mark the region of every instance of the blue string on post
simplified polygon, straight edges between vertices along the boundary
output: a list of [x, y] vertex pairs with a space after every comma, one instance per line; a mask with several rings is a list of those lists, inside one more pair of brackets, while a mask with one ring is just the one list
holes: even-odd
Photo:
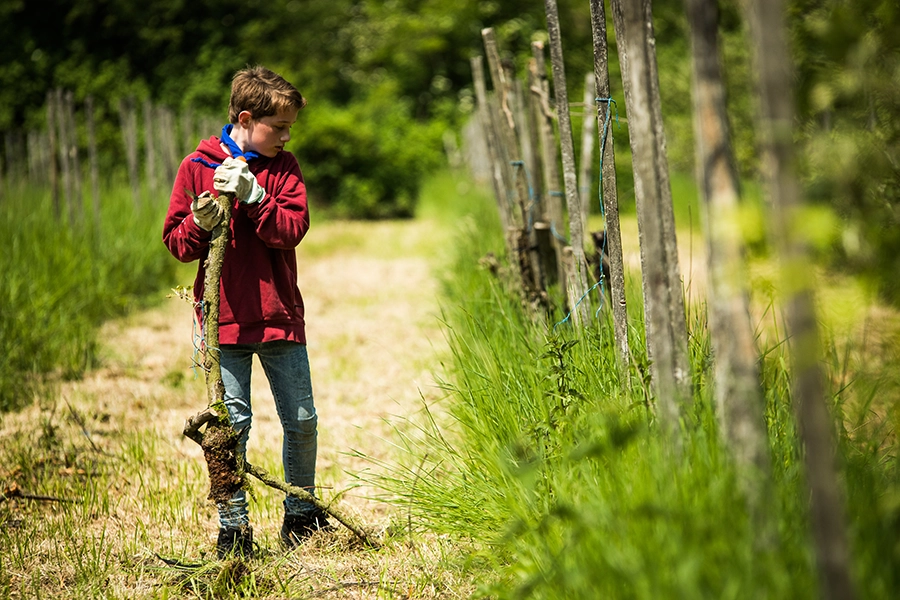
[[[601, 136], [598, 183], [599, 191], [599, 198], [600, 212], [603, 219], [605, 230], [605, 210], [603, 190], [603, 172], [605, 149], [606, 144], [609, 133], [609, 126], [612, 106], [616, 105], [616, 119], [617, 127], [619, 124], [617, 106], [614, 99], [610, 97], [604, 98], [598, 97], [594, 100], [598, 103], [606, 103], [606, 110], [603, 130]], [[601, 267], [600, 279], [601, 291], [601, 302], [600, 306], [597, 310], [597, 314], [602, 310], [605, 293], [603, 286], [603, 272]], [[603, 246], [601, 249], [601, 260], [606, 251], [606, 237], [604, 234]]]
[[[598, 103], [606, 103], [606, 112], [603, 130], [601, 136], [600, 156], [599, 191], [601, 218], [603, 218], [605, 228], [605, 213], [603, 199], [603, 160], [605, 152], [605, 147], [607, 139], [610, 134], [609, 125], [612, 105], [616, 105], [616, 123], [618, 128], [619, 122], [616, 102], [612, 97], [602, 98], [599, 97], [594, 100]], [[570, 320], [572, 313], [591, 292], [599, 286], [601, 289], [601, 303], [594, 316], [598, 316], [603, 306], [603, 299], [605, 296], [603, 286], [603, 273], [601, 269], [599, 281], [583, 294], [566, 316], [565, 318], [555, 324], [553, 330], [555, 333], [556, 327]], [[603, 248], [601, 250], [601, 260], [606, 251], [606, 236], [604, 236]]]

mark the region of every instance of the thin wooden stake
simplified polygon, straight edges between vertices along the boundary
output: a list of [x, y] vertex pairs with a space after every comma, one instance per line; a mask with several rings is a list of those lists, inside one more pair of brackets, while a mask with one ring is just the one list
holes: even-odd
[[834, 421], [828, 410], [824, 378], [820, 365], [820, 347], [811, 268], [809, 264], [807, 242], [802, 232], [802, 198], [797, 176], [793, 136], [794, 117], [792, 83], [792, 61], [785, 38], [785, 5], [783, 0], [750, 0], [747, 7], [756, 66], [759, 76], [763, 165], [771, 198], [772, 216], [770, 223], [780, 255], [782, 293], [786, 296], [785, 322], [792, 361], [792, 397], [799, 426], [809, 492], [811, 526], [820, 580], [819, 596], [829, 600], [851, 600], [857, 596], [851, 570], [850, 550], [845, 521], [843, 495], [838, 481], [834, 437]]
[[133, 97], [120, 99], [118, 108], [128, 171], [128, 177], [132, 192], [134, 206], [137, 211], [141, 205], [141, 190], [137, 155], [138, 151], [137, 144], [137, 124]]
[[478, 114], [483, 130], [485, 140], [489, 155], [491, 180], [497, 204], [501, 222], [504, 232], [510, 228], [512, 219], [507, 198], [506, 186], [494, 120], [494, 115], [488, 102], [482, 56], [476, 55], [471, 58], [471, 65], [478, 109]]
[[100, 231], [101, 217], [100, 190], [99, 179], [99, 168], [95, 128], [95, 118], [93, 97], [89, 95], [85, 100], [85, 112], [87, 128], [90, 170], [91, 190], [93, 213], [93, 218], [96, 230]]
[[630, 354], [627, 319], [627, 304], [625, 290], [625, 277], [618, 203], [612, 116], [616, 113], [612, 110], [608, 69], [608, 53], [606, 19], [603, 0], [591, 0], [591, 11], [593, 38], [594, 72], [597, 98], [596, 107], [597, 126], [601, 141], [601, 189], [604, 217], [606, 253], [609, 261], [610, 273], [609, 287], [613, 318], [614, 333], [621, 366], [628, 365]]
[[679, 444], [681, 408], [692, 400], [691, 375], [688, 352], [685, 314], [675, 238], [673, 210], [665, 156], [665, 141], [658, 95], [658, 77], [648, 0], [611, 0], [622, 71], [634, 168], [635, 191], [638, 214], [645, 310], [645, 324], [648, 354], [651, 360], [651, 370], [661, 421], [675, 444]]
[[71, 169], [69, 157], [69, 146], [66, 110], [63, 91], [60, 87], [55, 90], [55, 111], [57, 131], [59, 143], [59, 148], [58, 148], [62, 173], [62, 186], [65, 199], [66, 211], [70, 227], [74, 226], [75, 216], [72, 195], [72, 182]]
[[738, 467], [738, 480], [747, 499], [757, 538], [768, 537], [768, 509], [771, 474], [765, 416], [765, 399], [760, 385], [759, 354], [750, 318], [747, 269], [743, 259], [743, 241], [734, 233], [740, 230], [740, 190], [729, 131], [718, 39], [718, 9], [716, 4], [703, 0], [685, 0], [690, 25], [693, 79], [693, 115], [696, 145], [697, 180], [701, 195], [707, 244], [709, 326], [714, 357], [716, 410], [720, 425], [720, 432]]
[[501, 63], [497, 42], [492, 28], [484, 28], [482, 33], [489, 69], [496, 94], [499, 95], [499, 111], [497, 120], [503, 166], [508, 172], [515, 198], [514, 206], [519, 210], [512, 210], [511, 228], [507, 230], [508, 246], [514, 248], [515, 252], [510, 258], [510, 263], [518, 265], [518, 272], [522, 288], [529, 302], [533, 302], [538, 299], [543, 291], [543, 279], [539, 270], [534, 267], [539, 264], [533, 245], [527, 242], [523, 243], [522, 238], [531, 236], [528, 226], [529, 199], [526, 166], [522, 159], [518, 138], [518, 133], [514, 112], [514, 83]]
[[569, 307], [573, 312], [575, 325], [585, 326], [590, 320], [590, 302], [586, 295], [588, 290], [587, 277], [587, 265], [584, 248], [584, 227], [581, 204], [578, 193], [572, 130], [568, 107], [567, 91], [557, 4], [555, 0], [545, 0], [551, 55], [551, 63], [559, 124], [560, 143], [562, 152], [563, 176], [569, 223], [570, 242], [574, 262], [573, 281], [567, 280], [567, 288], [572, 290], [582, 300], [576, 304]]
[[61, 213], [58, 162], [57, 164], [58, 144], [56, 130], [57, 111], [54, 92], [48, 91], [46, 95], [47, 125], [49, 148], [49, 179], [54, 216], [58, 223], [61, 219]]
[[67, 132], [68, 147], [67, 152], [71, 165], [72, 177], [71, 181], [73, 189], [72, 193], [73, 201], [72, 209], [74, 221], [80, 224], [84, 221], [84, 208], [82, 188], [82, 174], [79, 155], [77, 129], [75, 121], [74, 98], [74, 93], [70, 90], [65, 93], [65, 120]]
[[148, 99], [143, 102], [143, 109], [144, 149], [145, 153], [144, 166], [144, 178], [147, 183], [150, 196], [152, 202], [156, 197], [159, 187], [159, 175], [157, 167], [157, 154], [155, 140], [156, 135], [155, 124], [154, 109], [151, 101]]
[[534, 117], [538, 124], [538, 135], [540, 143], [543, 182], [544, 220], [548, 222], [555, 256], [557, 280], [562, 290], [566, 284], [562, 253], [562, 247], [566, 245], [565, 241], [566, 227], [563, 214], [562, 199], [563, 195], [559, 167], [559, 147], [555, 132], [555, 117], [551, 105], [543, 41], [532, 42], [532, 59], [529, 63], [529, 72], [532, 83], [530, 90], [533, 95], [533, 107]]
[[584, 99], [580, 163], [578, 185], [582, 211], [582, 220], [585, 225], [585, 229], [588, 229], [588, 220], [590, 212], [590, 206], [592, 199], [592, 183], [593, 153], [595, 141], [596, 121], [594, 110], [597, 104], [595, 100], [598, 96], [596, 92], [594, 72], [588, 72], [585, 76], [583, 99]]

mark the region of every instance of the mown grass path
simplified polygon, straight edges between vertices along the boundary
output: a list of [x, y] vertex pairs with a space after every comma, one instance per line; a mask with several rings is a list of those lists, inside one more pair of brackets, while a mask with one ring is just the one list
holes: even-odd
[[[453, 597], [462, 590], [438, 570], [439, 542], [423, 543], [413, 551], [403, 542], [377, 552], [360, 547], [348, 530], [315, 537], [297, 552], [285, 554], [278, 545], [282, 494], [256, 484], [250, 510], [260, 554], [238, 578], [214, 559], [215, 509], [206, 499], [208, 481], [200, 448], [180, 435], [184, 419], [205, 406], [203, 375], [192, 373], [192, 325], [190, 305], [173, 298], [155, 308], [106, 325], [102, 337], [102, 365], [81, 381], [62, 383], [58, 400], [39, 398], [22, 412], [3, 416], [0, 425], [0, 482], [4, 488], [76, 500], [72, 503], [39, 502], [11, 497], [0, 508], [0, 564], [0, 590], [14, 597], [89, 597], [101, 592], [124, 598], [157, 596], [165, 589], [180, 593], [278, 597], [305, 593], [337, 598], [374, 597], [378, 589], [415, 597]], [[324, 498], [337, 498], [343, 509], [378, 530], [404, 521], [394, 508], [373, 499], [378, 491], [359, 483], [358, 477], [375, 468], [370, 459], [396, 461], [393, 425], [441, 395], [433, 382], [444, 346], [439, 320], [434, 273], [446, 242], [446, 232], [432, 220], [368, 223], [316, 222], [298, 250], [300, 287], [306, 304], [309, 351], [319, 422], [319, 482]], [[265, 376], [257, 365], [252, 384], [254, 419], [248, 450], [249, 460], [280, 475], [281, 431]], [[172, 568], [162, 557], [194, 565], [189, 568]], [[185, 286], [193, 280], [193, 266], [183, 271]]]

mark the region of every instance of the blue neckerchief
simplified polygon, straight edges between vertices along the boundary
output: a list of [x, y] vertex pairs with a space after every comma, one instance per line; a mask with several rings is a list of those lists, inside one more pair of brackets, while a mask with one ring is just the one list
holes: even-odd
[[230, 123], [223, 126], [220, 138], [221, 142], [227, 147], [234, 158], [244, 157], [247, 162], [259, 157], [258, 153], [251, 151], [243, 152], [230, 136], [233, 129], [233, 124]]
[[[243, 152], [230, 135], [233, 130], [233, 124], [230, 123], [223, 126], [220, 138], [220, 142], [226, 146], [234, 158], [244, 157], [247, 162], [259, 157], [258, 153], [251, 151]], [[200, 156], [191, 160], [202, 164], [210, 168], [217, 168], [221, 164], [207, 161]]]

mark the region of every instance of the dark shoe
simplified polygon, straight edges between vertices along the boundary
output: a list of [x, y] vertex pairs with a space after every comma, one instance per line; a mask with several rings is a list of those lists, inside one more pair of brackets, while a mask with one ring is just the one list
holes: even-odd
[[317, 531], [331, 531], [335, 529], [328, 521], [324, 512], [318, 510], [307, 514], [299, 515], [285, 515], [284, 521], [281, 530], [281, 538], [284, 545], [287, 549], [292, 550], [298, 547], [310, 536]]
[[230, 556], [241, 556], [247, 558], [251, 557], [253, 549], [252, 528], [248, 526], [233, 528], [220, 528], [218, 535], [216, 548], [218, 558], [223, 559]]

